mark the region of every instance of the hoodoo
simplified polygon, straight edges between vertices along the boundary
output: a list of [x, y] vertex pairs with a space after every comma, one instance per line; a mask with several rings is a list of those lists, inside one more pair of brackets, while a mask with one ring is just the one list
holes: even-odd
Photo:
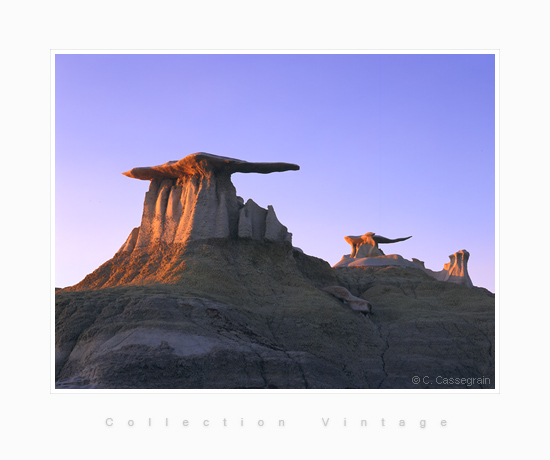
[[233, 173], [259, 173], [263, 174], [299, 169], [298, 165], [287, 163], [265, 163], [251, 162], [200, 152], [188, 156], [178, 161], [171, 161], [158, 166], [134, 168], [122, 174], [132, 178], [151, 181], [149, 190], [146, 194], [142, 219], [140, 227], [133, 230], [119, 252], [131, 252], [135, 249], [141, 249], [157, 243], [184, 243], [188, 241], [215, 238], [247, 238], [282, 242], [291, 240], [291, 235], [278, 220], [271, 205], [266, 211], [251, 200], [244, 204], [242, 199], [236, 195], [236, 190], [230, 179]]
[[399, 266], [411, 268], [419, 268], [432, 277], [440, 281], [446, 281], [467, 286], [471, 288], [473, 284], [468, 273], [467, 264], [470, 255], [468, 251], [464, 250], [459, 251], [449, 256], [450, 262], [444, 265], [443, 270], [436, 272], [425, 267], [424, 262], [414, 258], [410, 261], [397, 254], [386, 255], [378, 246], [380, 244], [394, 243], [409, 240], [412, 236], [394, 239], [390, 239], [376, 234], [371, 231], [359, 236], [345, 236], [344, 238], [347, 243], [351, 245], [351, 253], [348, 255], [344, 255], [338, 263], [334, 265], [334, 268], [376, 266], [380, 267], [387, 266]]
[[378, 244], [384, 243], [384, 244], [400, 242], [411, 238], [411, 236], [402, 238], [390, 239], [376, 234], [372, 232], [368, 232], [360, 236], [348, 236], [344, 237], [345, 241], [349, 243], [352, 247], [351, 257], [355, 258], [372, 257], [383, 256], [384, 252], [378, 248]]

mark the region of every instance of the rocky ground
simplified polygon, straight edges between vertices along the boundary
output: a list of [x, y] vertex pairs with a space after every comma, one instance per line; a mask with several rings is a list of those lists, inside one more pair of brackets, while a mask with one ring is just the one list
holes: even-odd
[[[494, 337], [495, 315], [494, 295], [488, 291], [435, 280], [419, 269], [396, 267], [361, 267], [332, 269], [326, 262], [294, 250], [290, 244], [266, 243], [241, 239], [194, 242], [184, 246], [166, 245], [116, 256], [76, 285], [56, 292], [56, 388], [193, 388], [230, 389], [323, 388], [346, 389], [374, 388], [389, 389], [425, 388], [436, 389], [471, 388], [494, 388]], [[336, 285], [344, 286], [354, 295], [367, 300], [373, 305], [373, 315], [367, 316], [355, 311], [320, 288]], [[450, 379], [477, 379], [448, 384]], [[413, 381], [415, 375], [425, 380], [417, 385]]]

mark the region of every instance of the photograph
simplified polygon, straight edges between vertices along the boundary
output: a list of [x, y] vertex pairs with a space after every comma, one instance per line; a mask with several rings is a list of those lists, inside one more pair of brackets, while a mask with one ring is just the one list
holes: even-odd
[[548, 40], [545, 11], [534, 3], [522, 9], [492, 2], [283, 2], [111, 2], [64, 4], [7, 4], [2, 32], [5, 70], [1, 75], [4, 185], [4, 311], [2, 403], [5, 458], [162, 459], [349, 459], [378, 457], [392, 459], [539, 458], [544, 455], [546, 326], [544, 248], [535, 246], [546, 228], [545, 140], [548, 73], [543, 51]]
[[149, 392], [236, 391], [257, 393], [310, 392], [498, 393], [499, 387], [496, 301], [499, 295], [496, 258], [497, 236], [497, 71], [495, 51], [346, 51], [213, 52], [83, 51], [55, 51], [52, 56], [52, 176], [54, 331], [52, 354], [52, 392], [139, 391]]

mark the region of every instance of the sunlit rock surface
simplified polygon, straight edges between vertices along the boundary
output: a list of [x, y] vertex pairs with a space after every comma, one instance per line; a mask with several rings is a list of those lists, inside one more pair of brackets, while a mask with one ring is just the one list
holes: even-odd
[[451, 262], [444, 264], [443, 270], [436, 272], [426, 268], [425, 269], [424, 262], [414, 258], [412, 260], [414, 264], [438, 280], [451, 282], [464, 285], [468, 287], [473, 287], [473, 284], [468, 273], [467, 264], [470, 256], [469, 252], [465, 250], [461, 250], [449, 256]]
[[386, 238], [371, 232], [358, 236], [345, 236], [344, 238], [351, 246], [351, 254], [343, 256], [341, 260], [334, 265], [334, 268], [351, 267], [371, 267], [398, 266], [410, 268], [419, 268], [431, 276], [440, 281], [445, 281], [464, 285], [468, 287], [473, 287], [473, 284], [468, 273], [467, 264], [470, 254], [465, 250], [459, 251], [449, 256], [450, 262], [445, 264], [443, 270], [439, 271], [434, 271], [426, 268], [423, 261], [414, 258], [410, 261], [397, 254], [386, 255], [379, 249], [378, 244], [383, 243], [393, 243], [408, 240], [410, 236], [405, 238], [391, 239]]
[[230, 175], [237, 172], [244, 173], [257, 173], [266, 174], [274, 172], [281, 172], [300, 169], [298, 165], [294, 164], [279, 162], [249, 162], [242, 160], [202, 152], [198, 152], [187, 156], [178, 161], [170, 161], [162, 165], [147, 167], [136, 167], [122, 174], [129, 177], [143, 180], [162, 179], [177, 179], [183, 177]]
[[[127, 241], [119, 251], [129, 252], [160, 243], [169, 243], [183, 244], [190, 240], [197, 240], [213, 238], [230, 238], [243, 237], [280, 242], [292, 240], [286, 228], [277, 220], [275, 212], [270, 205], [266, 211], [249, 200], [245, 206], [237, 196], [230, 177], [234, 173], [258, 173], [265, 174], [299, 169], [298, 165], [286, 163], [254, 163], [200, 152], [190, 155], [178, 161], [171, 161], [159, 166], [135, 168], [122, 174], [132, 178], [151, 181], [149, 190], [146, 194], [141, 224], [137, 231], [133, 230]], [[261, 214], [264, 220], [259, 221]]]
[[387, 238], [372, 232], [368, 232], [360, 236], [348, 236], [344, 237], [345, 241], [349, 243], [352, 247], [350, 256], [354, 258], [375, 257], [384, 255], [384, 252], [377, 246], [382, 243], [385, 244], [394, 243], [407, 240], [412, 236], [402, 238], [392, 239]]

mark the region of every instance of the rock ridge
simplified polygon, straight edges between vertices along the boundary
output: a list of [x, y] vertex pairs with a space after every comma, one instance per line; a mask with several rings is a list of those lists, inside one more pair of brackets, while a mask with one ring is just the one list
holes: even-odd
[[[155, 273], [156, 264], [168, 264], [174, 271], [164, 271], [165, 282], [129, 283], [90, 289], [91, 284], [72, 291], [64, 290], [56, 293], [56, 388], [246, 388], [250, 389], [303, 388], [369, 388], [450, 389], [446, 386], [415, 385], [411, 378], [418, 373], [476, 379], [470, 387], [455, 385], [451, 388], [494, 388], [494, 296], [456, 284], [439, 281], [420, 270], [400, 267], [368, 267], [331, 269], [328, 263], [293, 250], [291, 246], [243, 239], [188, 243], [183, 253], [120, 255], [119, 266], [132, 261], [128, 271], [138, 274], [141, 256], [141, 273]], [[373, 314], [365, 317], [352, 309], [359, 300], [372, 305]], [[326, 285], [351, 304], [346, 306], [323, 289]], [[165, 244], [165, 252], [176, 250]], [[113, 267], [102, 267], [108, 273]]]

